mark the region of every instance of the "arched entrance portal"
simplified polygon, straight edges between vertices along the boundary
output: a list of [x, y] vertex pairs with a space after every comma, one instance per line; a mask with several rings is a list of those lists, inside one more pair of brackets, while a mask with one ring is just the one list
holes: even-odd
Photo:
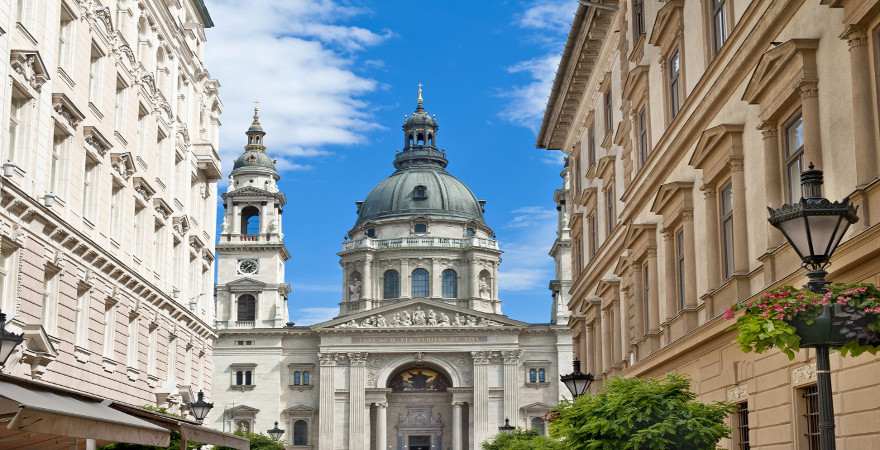
[[450, 378], [441, 367], [428, 363], [420, 363], [399, 368], [388, 380], [387, 387], [392, 390], [388, 395], [388, 447], [400, 450], [439, 450], [449, 448], [452, 441], [452, 428], [451, 394], [448, 390], [452, 385]]

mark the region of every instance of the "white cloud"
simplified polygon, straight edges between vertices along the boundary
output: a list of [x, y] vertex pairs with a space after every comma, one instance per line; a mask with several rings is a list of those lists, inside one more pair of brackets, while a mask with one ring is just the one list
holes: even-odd
[[362, 142], [366, 131], [378, 128], [362, 96], [379, 88], [377, 81], [355, 73], [354, 68], [358, 51], [382, 42], [394, 34], [386, 30], [376, 31], [344, 24], [347, 19], [368, 12], [361, 9], [340, 5], [331, 0], [278, 1], [271, 0], [212, 0], [209, 5], [216, 27], [208, 30], [207, 64], [212, 76], [220, 80], [224, 108], [221, 132], [221, 152], [226, 170], [242, 150], [245, 130], [250, 123], [254, 101], [260, 101], [261, 121], [268, 134], [266, 140], [271, 155], [282, 161], [281, 170], [302, 170], [310, 166], [295, 160], [328, 155], [319, 147]]
[[298, 283], [294, 286], [296, 291], [308, 292], [325, 293], [341, 293], [341, 284], [339, 283], [316, 284], [304, 283]]
[[528, 81], [505, 89], [501, 95], [510, 99], [499, 115], [506, 120], [529, 129], [537, 133], [556, 73], [565, 39], [568, 33], [577, 2], [565, 0], [541, 0], [532, 3], [522, 14], [517, 21], [518, 26], [529, 33], [525, 36], [549, 50], [544, 55], [519, 62], [507, 68], [508, 73], [525, 75]]
[[505, 228], [519, 229], [514, 238], [502, 243], [502, 249], [504, 253], [504, 264], [501, 265], [499, 286], [502, 291], [526, 291], [542, 288], [553, 278], [553, 262], [548, 253], [555, 239], [557, 214], [553, 209], [536, 206], [530, 206], [517, 209], [513, 211], [513, 217]]
[[338, 313], [338, 308], [328, 307], [311, 307], [307, 308], [303, 308], [299, 310], [299, 314], [294, 314], [294, 322], [298, 325], [311, 325], [317, 323], [319, 323], [333, 319]]

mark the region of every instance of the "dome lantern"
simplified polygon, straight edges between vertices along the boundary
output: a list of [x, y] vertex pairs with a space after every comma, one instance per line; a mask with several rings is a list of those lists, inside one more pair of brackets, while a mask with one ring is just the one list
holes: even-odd
[[275, 162], [267, 153], [264, 138], [266, 134], [260, 122], [259, 112], [259, 108], [255, 106], [252, 123], [246, 132], [247, 139], [247, 143], [244, 148], [245, 151], [234, 161], [233, 169], [231, 175], [235, 175], [245, 171], [256, 172], [278, 178]]
[[397, 154], [394, 164], [397, 169], [421, 165], [426, 165], [446, 167], [447, 163], [444, 152], [436, 146], [436, 137], [439, 127], [435, 117], [429, 114], [424, 108], [422, 84], [420, 82], [418, 86], [417, 106], [414, 112], [407, 116], [402, 127], [404, 134], [404, 149]]

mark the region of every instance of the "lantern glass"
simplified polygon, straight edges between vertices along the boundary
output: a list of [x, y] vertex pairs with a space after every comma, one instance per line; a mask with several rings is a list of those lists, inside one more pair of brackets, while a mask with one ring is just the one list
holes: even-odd
[[803, 216], [796, 216], [780, 222], [776, 225], [782, 232], [793, 248], [802, 259], [811, 255], [810, 248], [810, 241], [807, 229], [807, 223]]
[[562, 381], [566, 387], [572, 395], [573, 397], [577, 397], [579, 394], [579, 392], [576, 387], [575, 380], [570, 377], [566, 377], [566, 379]]
[[284, 433], [284, 430], [279, 428], [278, 426], [278, 422], [275, 422], [273, 429], [267, 430], [267, 432], [271, 438], [277, 441], [280, 440]]
[[5, 329], [6, 317], [4, 313], [0, 312], [0, 366], [3, 366], [19, 344], [23, 341], [23, 335], [10, 332]]
[[197, 395], [197, 401], [190, 403], [189, 407], [191, 412], [194, 417], [198, 422], [202, 422], [208, 414], [213, 407], [213, 403], [205, 402], [204, 399], [204, 395], [203, 391], [199, 391]]

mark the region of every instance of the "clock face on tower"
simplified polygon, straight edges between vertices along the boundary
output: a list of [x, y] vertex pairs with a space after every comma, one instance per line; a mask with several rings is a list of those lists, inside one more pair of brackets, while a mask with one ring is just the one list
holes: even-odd
[[256, 259], [243, 259], [239, 261], [239, 271], [241, 274], [252, 275], [257, 273], [258, 269], [258, 263]]

